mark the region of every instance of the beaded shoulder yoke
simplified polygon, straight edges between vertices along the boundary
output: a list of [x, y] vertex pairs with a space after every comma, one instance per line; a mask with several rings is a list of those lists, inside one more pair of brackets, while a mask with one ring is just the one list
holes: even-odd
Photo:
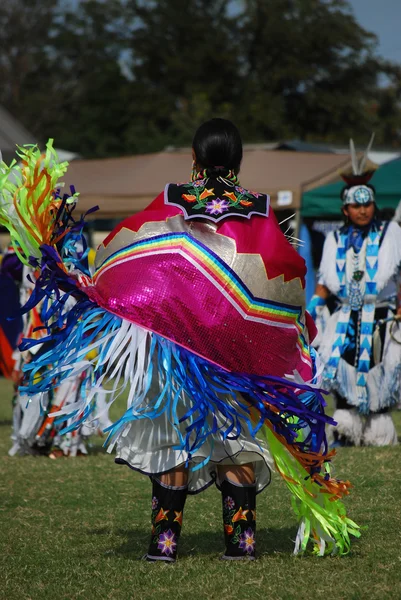
[[168, 184], [165, 189], [165, 204], [177, 206], [182, 209], [186, 220], [197, 218], [202, 218], [217, 222], [225, 218], [234, 216], [250, 218], [252, 214], [258, 214], [264, 216], [268, 215], [270, 199], [268, 195], [247, 190], [234, 181], [227, 178], [219, 177], [214, 178], [210, 177], [180, 184]]

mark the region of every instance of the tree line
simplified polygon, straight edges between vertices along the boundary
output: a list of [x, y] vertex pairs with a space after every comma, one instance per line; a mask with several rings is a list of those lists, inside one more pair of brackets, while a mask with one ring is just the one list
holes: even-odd
[[0, 4], [0, 102], [41, 141], [54, 136], [57, 145], [87, 157], [113, 156], [157, 151], [169, 146], [189, 145], [197, 124], [213, 116], [229, 117], [237, 124], [246, 142], [261, 142], [294, 138], [315, 142], [347, 143], [349, 136], [364, 143], [372, 131], [376, 131], [376, 145], [399, 146], [401, 131], [401, 68], [377, 55], [377, 38], [358, 24], [347, 0], [14, 0]]

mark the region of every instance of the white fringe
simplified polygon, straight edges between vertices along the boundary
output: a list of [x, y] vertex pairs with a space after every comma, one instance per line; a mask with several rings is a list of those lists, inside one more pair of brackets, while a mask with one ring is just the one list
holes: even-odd
[[356, 446], [360, 446], [362, 441], [363, 433], [363, 421], [361, 416], [356, 409], [336, 409], [332, 418], [337, 422], [337, 426], [329, 426], [331, 435], [333, 431], [337, 431], [338, 435], [344, 437]]
[[363, 444], [367, 446], [379, 446], [398, 445], [398, 440], [397, 433], [390, 413], [386, 413], [384, 414], [374, 414], [367, 417], [366, 423], [363, 434]]
[[[90, 405], [96, 394], [101, 393], [112, 396], [110, 402], [103, 405], [102, 412], [108, 412], [109, 406], [125, 389], [129, 388], [127, 406], [135, 414], [135, 406], [140, 406], [149, 387], [152, 373], [152, 365], [148, 355], [152, 338], [152, 333], [123, 319], [120, 327], [101, 339], [96, 341], [90, 346], [84, 348], [74, 364], [62, 366], [60, 370], [72, 369], [68, 377], [69, 381], [85, 370], [89, 369], [102, 373], [96, 378], [96, 383], [87, 393], [85, 397], [79, 397], [76, 402], [63, 407], [60, 411], [52, 414], [56, 417], [77, 412], [75, 420], [79, 419], [82, 412]], [[87, 360], [86, 355], [100, 345], [104, 345], [107, 341], [111, 342], [106, 354], [101, 352], [94, 361]], [[108, 390], [103, 387], [105, 380], [115, 380], [112, 389]], [[88, 423], [98, 419], [96, 412]], [[109, 447], [110, 452], [113, 447]]]

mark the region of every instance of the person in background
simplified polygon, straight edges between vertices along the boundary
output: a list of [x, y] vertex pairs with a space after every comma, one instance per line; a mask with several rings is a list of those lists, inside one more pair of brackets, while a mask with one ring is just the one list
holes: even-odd
[[[368, 183], [374, 171], [365, 169], [366, 155], [358, 162], [351, 143], [351, 151], [353, 155], [353, 173], [342, 175], [346, 183], [341, 195], [345, 223], [339, 230], [330, 233], [325, 241], [315, 293], [308, 306], [308, 311], [317, 322], [325, 324], [317, 339], [320, 356], [324, 364], [324, 385], [335, 397], [336, 409], [333, 417], [337, 424], [332, 430], [335, 445], [371, 445], [380, 446], [397, 444], [397, 436], [390, 410], [398, 404], [401, 385], [401, 332], [399, 322], [401, 311], [399, 299], [399, 275], [401, 260], [401, 228], [394, 222], [385, 222], [380, 219], [375, 200], [375, 189]], [[337, 305], [332, 315], [327, 319], [326, 303], [334, 298]]]

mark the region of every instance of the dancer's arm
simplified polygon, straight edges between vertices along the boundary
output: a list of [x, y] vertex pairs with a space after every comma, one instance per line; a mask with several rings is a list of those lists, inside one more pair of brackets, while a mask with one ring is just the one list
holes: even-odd
[[324, 285], [319, 282], [316, 286], [315, 293], [311, 299], [307, 307], [307, 310], [314, 320], [316, 319], [317, 313], [317, 307], [325, 305], [330, 294], [329, 289]]

